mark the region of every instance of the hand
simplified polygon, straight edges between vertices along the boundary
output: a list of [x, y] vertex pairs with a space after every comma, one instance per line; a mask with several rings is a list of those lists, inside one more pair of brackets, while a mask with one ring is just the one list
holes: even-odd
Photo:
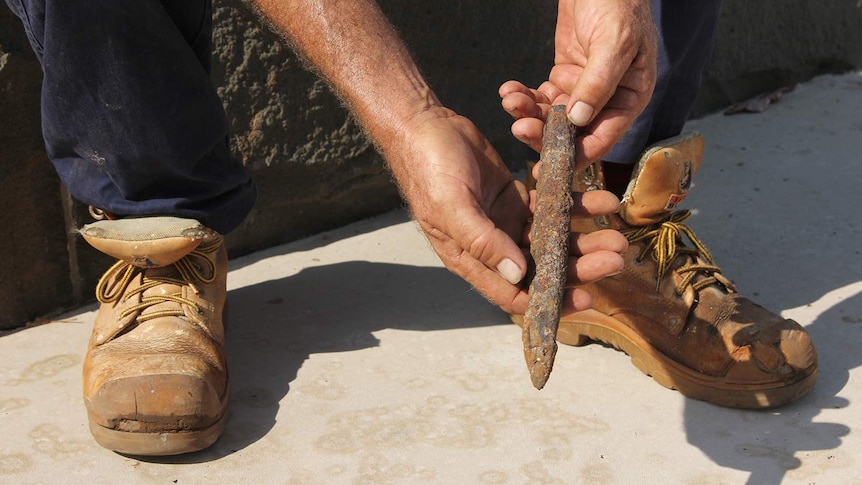
[[[449, 270], [465, 279], [487, 298], [509, 313], [524, 314], [528, 300], [526, 288], [520, 283], [526, 271], [529, 242], [529, 225], [532, 215], [530, 198], [522, 183], [514, 180], [497, 153], [471, 121], [442, 107], [415, 120], [408, 129], [410, 143], [390, 145], [384, 150], [414, 215], [435, 251]], [[623, 261], [620, 255], [627, 247], [627, 240], [616, 231], [599, 231], [588, 235], [574, 235], [571, 243], [572, 253], [568, 282], [572, 286], [592, 281], [622, 270]], [[608, 214], [617, 211], [619, 202], [611, 193], [599, 191], [576, 197], [575, 214], [585, 217]], [[564, 312], [587, 309], [591, 303], [589, 294], [571, 287], [563, 299]]]
[[[281, 35], [289, 37], [295, 49], [312, 62], [349, 106], [387, 160], [417, 220], [446, 267], [463, 278], [505, 311], [523, 314], [526, 310], [528, 295], [519, 284], [527, 270], [526, 255], [516, 242], [526, 245], [525, 234], [530, 214], [529, 197], [522, 184], [515, 182], [496, 152], [471, 122], [443, 107], [422, 76], [406, 48], [375, 2], [370, 0], [342, 2], [255, 0], [256, 8], [268, 17], [270, 26]], [[572, 282], [587, 281], [621, 270], [620, 235], [616, 237], [586, 236], [573, 244], [582, 255], [572, 266]], [[582, 210], [602, 213], [615, 210], [618, 203], [615, 197], [589, 196], [581, 200]], [[585, 309], [591, 301], [586, 293], [575, 291], [567, 294], [563, 309]]]
[[649, 102], [655, 84], [656, 68], [656, 36], [648, 0], [560, 0], [555, 45], [555, 64], [550, 73], [549, 80], [537, 89], [530, 89], [515, 80], [504, 83], [500, 89], [504, 109], [516, 119], [512, 126], [513, 136], [540, 152], [543, 125], [550, 105], [565, 104], [571, 120], [577, 125], [586, 128], [577, 143], [576, 169], [580, 170], [605, 155], [622, 136]]

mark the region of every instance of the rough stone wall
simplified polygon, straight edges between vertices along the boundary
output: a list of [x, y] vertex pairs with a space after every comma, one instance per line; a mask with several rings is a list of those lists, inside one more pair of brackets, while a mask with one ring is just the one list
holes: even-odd
[[721, 13], [717, 43], [692, 115], [699, 116], [744, 100], [754, 95], [807, 80], [819, 74], [845, 72], [862, 66], [862, 3], [856, 0], [764, 0], [755, 2], [740, 0], [725, 0]]
[[[328, 88], [252, 16], [240, 0], [215, 0], [214, 78], [235, 131], [231, 141], [236, 156], [252, 167], [260, 188], [260, 201], [245, 223], [227, 239], [233, 256], [298, 238], [402, 205], [382, 160]], [[0, 220], [8, 235], [0, 240], [0, 329], [16, 326], [43, 315], [91, 301], [93, 284], [110, 261], [81, 242], [72, 231], [87, 220], [85, 208], [71, 201], [61, 188], [44, 153], [39, 126], [40, 71], [18, 20], [5, 6], [0, 6], [0, 200], [3, 204]], [[379, 3], [404, 37], [433, 88], [447, 105], [471, 118], [488, 137], [511, 167], [520, 168], [528, 155], [509, 133], [510, 118], [500, 110], [497, 86], [508, 79], [519, 79], [533, 85], [542, 81], [553, 58], [552, 37], [555, 11], [547, 1], [525, 2], [383, 0]], [[862, 9], [856, 0], [767, 0], [756, 2], [725, 0], [715, 52], [694, 115], [705, 114], [764, 91], [806, 80], [818, 74], [862, 67]]]
[[303, 67], [303, 63], [253, 16], [242, 3], [237, 1], [217, 1], [214, 16], [214, 79], [234, 130], [230, 141], [236, 156], [253, 169], [259, 190], [259, 201], [243, 225], [229, 235], [228, 242], [233, 254], [242, 253], [298, 238], [397, 207], [401, 201], [383, 162], [360, 129], [323, 81]]

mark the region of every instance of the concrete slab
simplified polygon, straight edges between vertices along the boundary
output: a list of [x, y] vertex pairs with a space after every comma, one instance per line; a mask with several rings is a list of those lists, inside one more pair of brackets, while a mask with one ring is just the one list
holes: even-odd
[[707, 155], [686, 207], [696, 211], [690, 224], [743, 293], [809, 328], [820, 352], [821, 377], [815, 391], [798, 402], [770, 412], [730, 410], [694, 401], [659, 386], [634, 368], [625, 354], [598, 345], [560, 349], [552, 377], [543, 392], [532, 389], [522, 358], [519, 328], [441, 265], [405, 212], [396, 212], [233, 261], [230, 274], [229, 353], [233, 386], [232, 408], [224, 437], [209, 451], [148, 462], [103, 450], [90, 439], [80, 395], [80, 367], [96, 308], [90, 307], [0, 337], [0, 483], [287, 483], [291, 484], [342, 483], [596, 483], [799, 484], [862, 483], [860, 389], [862, 354], [862, 224], [859, 219], [862, 140], [862, 74], [852, 73], [802, 84], [763, 113], [732, 116], [712, 115], [689, 124], [707, 137]]

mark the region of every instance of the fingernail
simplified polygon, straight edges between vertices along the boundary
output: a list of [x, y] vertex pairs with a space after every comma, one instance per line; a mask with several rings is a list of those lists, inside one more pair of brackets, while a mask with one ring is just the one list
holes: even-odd
[[582, 101], [577, 101], [568, 114], [570, 121], [577, 126], [582, 127], [588, 124], [594, 112], [593, 108], [589, 105]]
[[516, 284], [520, 282], [523, 277], [523, 275], [519, 267], [510, 259], [504, 259], [498, 264], [496, 268], [499, 274], [505, 279], [512, 284]]

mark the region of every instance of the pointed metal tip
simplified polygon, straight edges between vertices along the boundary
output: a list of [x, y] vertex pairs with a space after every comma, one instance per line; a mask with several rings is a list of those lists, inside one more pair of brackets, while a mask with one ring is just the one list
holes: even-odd
[[538, 390], [540, 390], [544, 387], [547, 382], [550, 375], [550, 369], [545, 365], [541, 363], [537, 362], [530, 369], [530, 375], [533, 386]]

